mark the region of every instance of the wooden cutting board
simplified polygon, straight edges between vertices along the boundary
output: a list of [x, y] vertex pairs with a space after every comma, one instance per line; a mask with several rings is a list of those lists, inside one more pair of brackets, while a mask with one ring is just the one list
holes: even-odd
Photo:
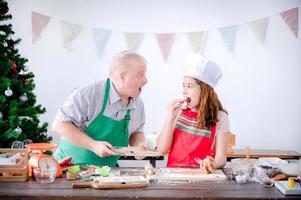
[[160, 169], [156, 169], [154, 175], [149, 175], [148, 178], [151, 179], [159, 180], [176, 181], [226, 181], [227, 179], [226, 175], [221, 171], [223, 170], [217, 170], [213, 173], [209, 174], [204, 174], [200, 169], [182, 168], [162, 168]]
[[131, 188], [143, 188], [148, 186], [148, 183], [105, 183], [90, 181], [83, 181], [81, 182], [74, 182], [72, 185], [73, 188], [88, 188], [103, 189], [114, 189]]
[[132, 188], [143, 188], [148, 186], [148, 180], [145, 178], [141, 176], [126, 176], [122, 177], [118, 176], [111, 176], [107, 177], [100, 177], [93, 181], [82, 181], [74, 182], [72, 185], [73, 188], [89, 188], [89, 187], [97, 189], [113, 189]]
[[111, 149], [117, 154], [115, 155], [126, 156], [134, 156], [151, 157], [158, 157], [163, 155], [156, 151], [147, 150], [140, 148], [142, 147], [137, 147], [135, 146], [133, 147], [123, 147]]

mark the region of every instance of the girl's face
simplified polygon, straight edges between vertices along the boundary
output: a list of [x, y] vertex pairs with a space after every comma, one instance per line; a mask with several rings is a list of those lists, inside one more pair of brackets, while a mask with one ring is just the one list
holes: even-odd
[[188, 106], [191, 110], [196, 109], [200, 101], [201, 91], [200, 85], [197, 82], [194, 78], [187, 76], [185, 76], [183, 82], [183, 95], [185, 99], [190, 98], [191, 100]]

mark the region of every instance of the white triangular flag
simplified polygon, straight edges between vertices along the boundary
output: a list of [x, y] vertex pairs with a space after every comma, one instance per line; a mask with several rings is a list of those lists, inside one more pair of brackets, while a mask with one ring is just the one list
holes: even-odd
[[236, 39], [237, 31], [238, 28], [237, 25], [233, 25], [235, 26], [232, 26], [221, 28], [218, 29], [220, 33], [223, 40], [224, 44], [228, 50], [232, 53], [234, 52], [235, 48]]
[[97, 50], [97, 54], [100, 59], [102, 55], [103, 55], [104, 51], [112, 33], [112, 31], [110, 30], [98, 28], [93, 28], [93, 32], [95, 44]]
[[265, 44], [264, 43], [266, 36], [267, 29], [269, 21], [269, 18], [263, 18], [265, 19], [260, 19], [249, 23], [249, 24], [251, 27], [256, 37], [261, 43], [261, 44]]
[[126, 46], [127, 50], [136, 51], [138, 50], [141, 45], [142, 41], [143, 41], [144, 35], [143, 33], [139, 33], [125, 32], [124, 34], [126, 41]]
[[207, 32], [205, 31], [201, 31], [203, 32], [187, 32], [186, 35], [189, 40], [192, 50], [195, 53], [199, 53], [203, 54], [204, 53], [207, 36]]
[[78, 36], [82, 29], [82, 26], [75, 24], [63, 21], [61, 21], [62, 32], [63, 36], [63, 40], [64, 48], [70, 50], [72, 41]]

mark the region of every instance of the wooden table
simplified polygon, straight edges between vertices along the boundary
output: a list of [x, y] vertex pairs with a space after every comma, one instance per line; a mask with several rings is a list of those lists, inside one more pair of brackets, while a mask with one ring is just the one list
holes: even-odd
[[43, 199], [60, 199], [64, 200], [75, 199], [91, 200], [104, 199], [145, 199], [149, 200], [154, 199], [300, 199], [301, 196], [283, 196], [275, 187], [267, 188], [258, 183], [254, 183], [238, 184], [232, 181], [220, 182], [203, 182], [181, 183], [177, 182], [171, 183], [158, 183], [150, 184], [147, 188], [139, 189], [114, 189], [98, 190], [90, 188], [82, 189], [73, 189], [71, 185], [73, 183], [63, 178], [59, 178], [55, 179], [54, 183], [48, 184], [40, 184], [32, 178], [25, 182], [0, 182], [0, 199], [38, 200]]
[[[283, 159], [299, 159], [301, 158], [301, 154], [295, 151], [289, 150], [280, 150], [262, 149], [250, 149], [249, 152], [249, 157], [252, 158], [271, 157], [277, 157]], [[235, 149], [232, 151], [227, 153], [227, 157], [229, 161], [230, 160], [234, 158], [245, 158], [246, 156], [247, 150], [245, 149]]]
[[[164, 160], [164, 156], [158, 156], [156, 157], [146, 157], [143, 159], [141, 160], [149, 160], [150, 164], [151, 163], [153, 167], [156, 167], [156, 161], [163, 160]], [[121, 160], [138, 160], [133, 156], [122, 156], [118, 159]]]
[[[289, 150], [281, 150], [261, 149], [250, 149], [249, 152], [249, 157], [252, 158], [271, 157], [277, 157], [283, 159], [299, 159], [301, 158], [301, 154], [295, 151]], [[233, 149], [233, 151], [227, 153], [227, 160], [230, 161], [231, 159], [238, 158], [245, 158], [247, 153], [246, 149]], [[149, 160], [151, 164], [155, 167], [156, 167], [156, 161], [160, 160], [164, 160], [164, 156], [161, 156], [157, 157], [147, 157], [142, 160]], [[121, 155], [120, 160], [137, 160], [132, 156], [128, 156], [126, 157], [122, 156]]]

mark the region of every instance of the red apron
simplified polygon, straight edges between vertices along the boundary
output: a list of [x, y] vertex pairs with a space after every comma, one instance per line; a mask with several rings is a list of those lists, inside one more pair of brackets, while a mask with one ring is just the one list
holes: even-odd
[[182, 111], [178, 118], [174, 132], [173, 137], [173, 141], [172, 146], [170, 150], [167, 162], [167, 167], [171, 167], [192, 168], [196, 167], [199, 168], [200, 164], [195, 160], [199, 159], [203, 160], [207, 155], [214, 157], [215, 155], [215, 150], [212, 148], [215, 136], [216, 128], [215, 124], [211, 129], [201, 129], [197, 128], [197, 113], [187, 109]]

